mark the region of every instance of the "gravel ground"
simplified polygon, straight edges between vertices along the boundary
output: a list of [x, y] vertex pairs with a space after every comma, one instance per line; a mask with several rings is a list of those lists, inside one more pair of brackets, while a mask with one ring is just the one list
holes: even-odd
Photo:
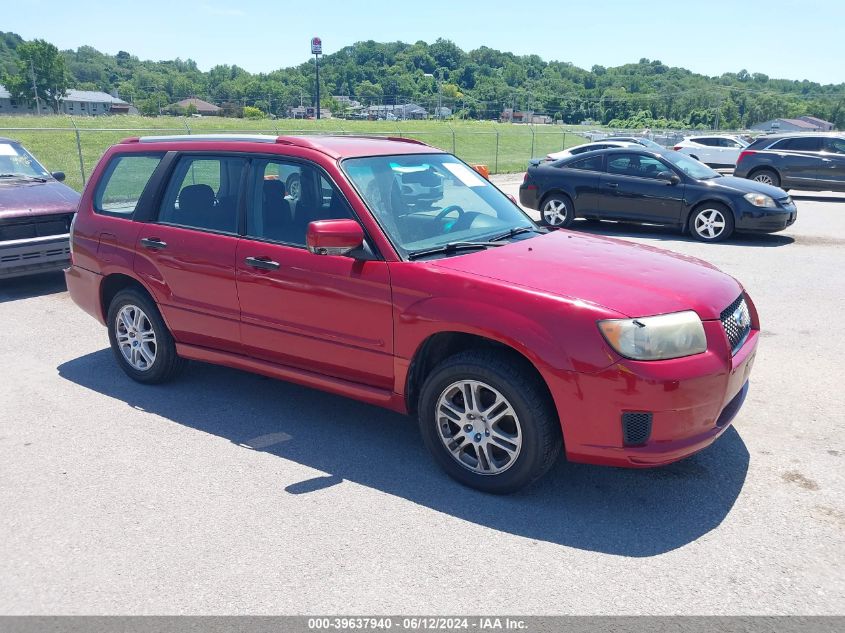
[[[796, 193], [799, 221], [783, 234], [738, 239], [722, 245], [700, 244], [669, 231], [600, 223], [589, 231], [657, 245], [709, 260], [745, 283], [761, 314], [763, 330], [749, 397], [733, 428], [703, 453], [662, 469], [636, 471], [560, 463], [542, 482], [519, 494], [500, 499], [464, 489], [442, 474], [425, 453], [413, 422], [402, 416], [323, 393], [223, 368], [194, 363], [173, 384], [148, 388], [132, 382], [114, 365], [105, 330], [70, 302], [60, 274], [0, 283], [0, 614], [205, 614], [406, 613], [447, 614], [845, 614], [845, 390], [845, 343], [838, 332], [845, 301], [845, 195]], [[505, 191], [515, 193], [520, 178], [495, 179]]]

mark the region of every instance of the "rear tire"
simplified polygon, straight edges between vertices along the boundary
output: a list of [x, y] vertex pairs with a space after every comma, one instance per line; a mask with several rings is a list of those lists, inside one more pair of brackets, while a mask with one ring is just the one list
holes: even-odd
[[749, 176], [751, 180], [776, 187], [780, 187], [780, 178], [778, 174], [772, 170], [763, 168], [755, 171]]
[[495, 494], [511, 493], [535, 481], [549, 470], [561, 453], [561, 429], [555, 409], [546, 390], [524, 365], [509, 355], [490, 350], [476, 350], [457, 354], [445, 360], [431, 372], [422, 388], [418, 409], [418, 419], [422, 438], [438, 464], [452, 477], [464, 485]]
[[146, 293], [133, 288], [128, 288], [117, 293], [109, 305], [107, 320], [109, 338], [114, 355], [121, 368], [129, 377], [138, 382], [149, 384], [163, 383], [173, 378], [184, 365], [184, 360], [177, 355], [174, 339], [165, 324], [156, 305]]
[[574, 207], [570, 198], [563, 194], [553, 194], [544, 198], [540, 208], [541, 218], [540, 223], [548, 227], [561, 228], [565, 228], [571, 225], [574, 219]]
[[689, 220], [689, 230], [692, 236], [702, 242], [717, 242], [726, 239], [733, 233], [735, 224], [732, 210], [720, 203], [710, 203], [704, 202], [691, 213]]

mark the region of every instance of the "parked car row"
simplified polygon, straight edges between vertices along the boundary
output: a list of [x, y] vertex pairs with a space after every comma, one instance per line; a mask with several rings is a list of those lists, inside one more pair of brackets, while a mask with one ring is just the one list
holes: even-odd
[[70, 245], [66, 282], [73, 301], [106, 327], [116, 363], [133, 380], [150, 384], [171, 380], [189, 359], [220, 364], [287, 380], [417, 416], [421, 436], [437, 463], [458, 482], [498, 494], [519, 489], [545, 474], [562, 451], [572, 461], [631, 467], [655, 466], [681, 459], [713, 443], [728, 427], [745, 400], [760, 327], [755, 307], [740, 283], [706, 263], [645, 246], [560, 230], [578, 217], [654, 223], [677, 227], [708, 243], [724, 239], [736, 231], [780, 231], [797, 220], [792, 198], [773, 184], [800, 182], [785, 164], [816, 151], [832, 162], [845, 152], [840, 136], [823, 136], [811, 147], [793, 147], [789, 137], [769, 138], [744, 150], [739, 161], [749, 179], [723, 176], [690, 156], [624, 137], [530, 166], [520, 189], [521, 204], [541, 211], [542, 227], [492, 184], [454, 156], [411, 139], [199, 135], [127, 139], [104, 153], [80, 199], [14, 141], [0, 143], [0, 191], [56, 201], [38, 206], [6, 199], [0, 215], [2, 264], [17, 258], [44, 271], [69, 254], [44, 252], [43, 244]]

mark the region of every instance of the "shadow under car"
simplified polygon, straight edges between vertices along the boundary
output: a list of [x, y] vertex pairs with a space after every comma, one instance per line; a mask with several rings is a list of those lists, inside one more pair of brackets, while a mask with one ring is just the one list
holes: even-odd
[[308, 494], [348, 480], [480, 525], [523, 537], [581, 549], [625, 556], [642, 557], [658, 555], [686, 545], [718, 526], [730, 511], [743, 487], [750, 457], [739, 434], [731, 427], [713, 446], [680, 462], [656, 469], [633, 470], [576, 464], [560, 459], [545, 477], [517, 494], [503, 497], [490, 495], [460, 486], [439, 470], [424, 448], [413, 419], [379, 408], [288, 383], [222, 367], [192, 362], [173, 383], [150, 387], [133, 382], [119, 370], [108, 347], [64, 363], [57, 368], [63, 379], [185, 426], [224, 438], [248, 450], [258, 450], [322, 471], [325, 475], [284, 487], [288, 494]]

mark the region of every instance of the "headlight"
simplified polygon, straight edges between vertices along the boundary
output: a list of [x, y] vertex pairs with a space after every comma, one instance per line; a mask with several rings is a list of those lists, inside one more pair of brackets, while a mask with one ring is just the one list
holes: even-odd
[[757, 207], [770, 208], [778, 208], [773, 198], [763, 194], [755, 193], [749, 193], [744, 195], [744, 198], [753, 205]]
[[705, 332], [700, 318], [693, 310], [676, 313], [632, 319], [614, 319], [598, 321], [598, 327], [609, 344], [622, 356], [638, 360], [658, 360], [669, 359], [692, 355], [706, 351], [707, 347]]

